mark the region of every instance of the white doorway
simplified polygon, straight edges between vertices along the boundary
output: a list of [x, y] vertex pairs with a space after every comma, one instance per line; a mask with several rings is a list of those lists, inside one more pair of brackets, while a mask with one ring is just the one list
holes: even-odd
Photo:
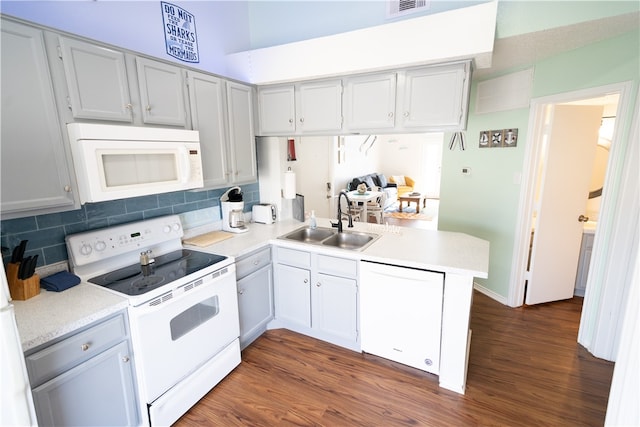
[[[629, 88], [623, 84], [591, 89], [532, 100], [530, 111], [529, 142], [525, 159], [522, 182], [523, 187], [521, 195], [519, 218], [515, 246], [508, 302], [510, 306], [516, 307], [522, 305], [525, 300], [529, 276], [529, 262], [533, 264], [532, 231], [532, 219], [545, 215], [536, 210], [541, 199], [537, 194], [542, 187], [537, 184], [540, 171], [544, 170], [545, 148], [549, 141], [551, 119], [549, 115], [557, 105], [577, 105], [606, 106], [606, 111], [601, 115], [620, 117], [625, 110]], [[617, 119], [613, 132], [612, 150], [615, 149], [616, 141], [620, 136], [621, 121]], [[566, 161], [566, 173], [574, 169], [573, 158]], [[569, 298], [574, 294], [565, 291], [561, 297], [556, 299]], [[544, 302], [545, 297], [531, 299], [530, 303]], [[615, 160], [615, 156], [610, 156], [607, 169], [611, 168], [612, 159]], [[573, 289], [573, 283], [564, 283], [565, 288]], [[578, 215], [572, 215], [571, 220], [577, 223]], [[560, 236], [552, 234], [551, 239], [560, 239]], [[573, 276], [574, 282], [576, 270], [573, 264]], [[553, 186], [553, 183], [546, 182], [547, 187]], [[603, 202], [603, 208], [607, 198], [602, 196]], [[585, 211], [587, 201], [585, 196]], [[542, 251], [541, 244], [538, 252]], [[552, 301], [553, 297], [546, 300]]]
[[[547, 105], [564, 104], [589, 99], [615, 95], [619, 95], [615, 124], [600, 207], [600, 212], [589, 270], [578, 341], [596, 356], [614, 361], [620, 316], [624, 314], [624, 297], [627, 292], [628, 284], [626, 279], [628, 267], [637, 253], [634, 239], [628, 237], [630, 231], [637, 230], [637, 206], [626, 207], [624, 194], [634, 194], [638, 187], [636, 161], [628, 156], [637, 143], [630, 134], [629, 123], [633, 118], [631, 94], [632, 82], [625, 82], [536, 99], [531, 102], [527, 150], [523, 166], [522, 190], [514, 246], [508, 302], [510, 306], [517, 307], [523, 305], [531, 231], [531, 220], [534, 211], [536, 186], [535, 177], [540, 165], [538, 161], [543, 139], [544, 121], [543, 111]], [[603, 330], [609, 331], [609, 335], [597, 333]]]
[[[591, 99], [587, 105], [548, 104], [544, 106], [544, 121], [538, 173], [531, 229], [532, 233], [531, 252], [525, 288], [525, 303], [530, 305], [571, 298], [574, 294], [576, 276], [585, 222], [590, 221], [586, 213], [596, 151], [605, 103], [609, 97]], [[617, 109], [617, 96], [611, 101], [613, 110]]]

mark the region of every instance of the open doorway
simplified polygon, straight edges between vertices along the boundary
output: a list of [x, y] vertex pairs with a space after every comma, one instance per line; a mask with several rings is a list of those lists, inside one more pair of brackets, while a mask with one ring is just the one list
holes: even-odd
[[619, 334], [619, 321], [624, 312], [624, 302], [628, 287], [629, 265], [633, 265], [637, 251], [637, 241], [629, 232], [637, 229], [637, 208], [635, 194], [638, 188], [637, 175], [637, 161], [631, 154], [636, 149], [637, 133], [634, 141], [629, 125], [632, 120], [637, 120], [637, 110], [632, 110], [633, 102], [631, 98], [632, 82], [625, 82], [600, 87], [535, 99], [531, 102], [528, 141], [523, 167], [522, 190], [514, 246], [508, 304], [514, 308], [523, 304], [531, 233], [530, 227], [535, 205], [535, 174], [540, 166], [538, 160], [543, 143], [544, 109], [549, 104], [561, 104], [618, 94], [619, 98], [602, 198], [590, 264], [579, 332], [578, 341], [597, 357], [615, 360], [617, 338]]
[[[598, 222], [599, 206], [612, 136], [607, 127], [616, 116], [619, 94], [611, 94], [577, 101], [545, 104], [540, 108], [544, 118], [540, 135], [542, 144], [538, 154], [533, 209], [531, 220], [531, 241], [527, 272], [525, 279], [524, 303], [529, 305], [571, 298], [575, 295], [583, 296], [591, 249]], [[594, 189], [593, 180], [598, 181]], [[606, 150], [598, 149], [604, 145]]]
[[340, 190], [345, 189], [354, 178], [374, 173], [384, 175], [387, 180], [400, 178], [406, 178], [410, 183], [412, 192], [420, 193], [424, 197], [418, 209], [416, 202], [409, 204], [405, 201], [401, 211], [396, 195], [392, 201], [385, 201], [384, 222], [390, 225], [398, 225], [437, 230], [439, 205], [442, 156], [444, 141], [444, 133], [440, 132], [430, 133], [336, 136], [334, 143], [335, 152], [332, 179], [332, 187], [334, 191], [334, 204]]

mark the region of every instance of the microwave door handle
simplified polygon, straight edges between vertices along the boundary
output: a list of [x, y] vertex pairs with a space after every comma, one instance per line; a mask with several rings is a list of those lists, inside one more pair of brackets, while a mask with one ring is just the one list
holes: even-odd
[[181, 182], [186, 183], [191, 175], [191, 170], [189, 156], [189, 151], [186, 146], [181, 146], [179, 149], [181, 168], [182, 173]]

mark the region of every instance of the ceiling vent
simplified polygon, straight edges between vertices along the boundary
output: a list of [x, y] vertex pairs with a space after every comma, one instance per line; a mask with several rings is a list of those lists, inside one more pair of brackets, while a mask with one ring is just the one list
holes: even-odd
[[393, 18], [401, 16], [428, 10], [430, 5], [430, 2], [426, 0], [388, 0], [387, 18]]

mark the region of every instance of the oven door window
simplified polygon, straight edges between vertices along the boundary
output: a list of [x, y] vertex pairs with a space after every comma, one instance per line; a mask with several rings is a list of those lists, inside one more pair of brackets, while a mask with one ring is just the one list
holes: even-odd
[[195, 329], [199, 326], [218, 315], [220, 311], [218, 295], [216, 295], [198, 303], [192, 306], [173, 318], [170, 322], [171, 341], [176, 341], [189, 332]]

